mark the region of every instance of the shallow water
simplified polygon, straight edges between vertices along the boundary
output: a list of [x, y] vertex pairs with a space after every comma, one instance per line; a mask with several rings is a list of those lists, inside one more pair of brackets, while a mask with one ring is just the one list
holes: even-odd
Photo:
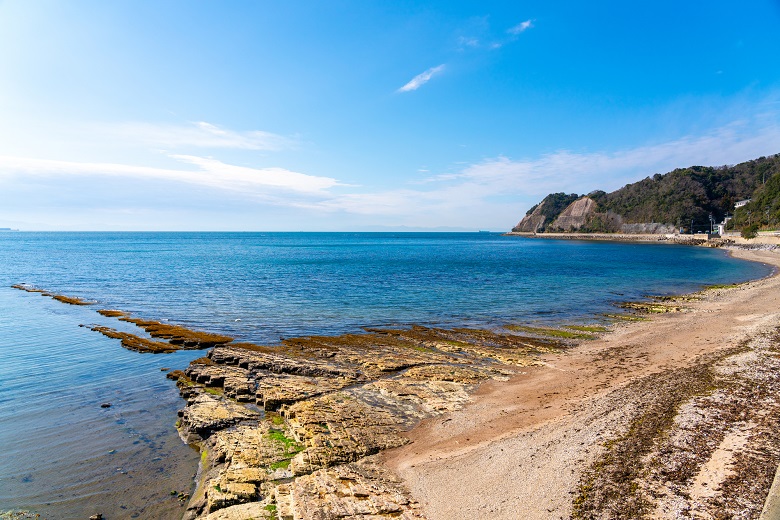
[[[594, 321], [603, 312], [614, 312], [613, 302], [657, 294], [688, 292], [707, 284], [736, 282], [768, 275], [769, 267], [730, 259], [723, 251], [682, 246], [534, 240], [488, 234], [272, 233], [0, 233], [0, 509], [32, 509], [56, 519], [85, 518], [99, 511], [107, 518], [177, 518], [183, 509], [169, 491], [189, 491], [198, 455], [180, 442], [175, 431], [176, 410], [183, 405], [174, 386], [159, 368], [183, 368], [202, 353], [190, 351], [167, 355], [140, 354], [122, 349], [117, 342], [77, 325], [97, 323], [132, 330], [132, 326], [96, 314], [96, 308], [119, 308], [145, 318], [162, 319], [262, 343], [276, 343], [280, 337], [360, 331], [360, 327], [418, 323], [451, 326], [497, 327], [508, 323]], [[76, 307], [10, 288], [13, 283], [29, 283], [62, 294], [96, 300], [99, 306]]]
[[[164, 378], [163, 367], [183, 368], [198, 352], [143, 356], [120, 348], [118, 343], [77, 325], [100, 321], [94, 310], [62, 304], [48, 298], [3, 287], [0, 291], [0, 351], [0, 510], [17, 509], [31, 510], [51, 519], [85, 519], [96, 513], [103, 513], [106, 519], [135, 518], [180, 518], [183, 508], [170, 491], [190, 492], [198, 459], [197, 453], [181, 442], [175, 429], [176, 410], [183, 405], [173, 382]], [[111, 408], [101, 408], [101, 403], [111, 403]]]

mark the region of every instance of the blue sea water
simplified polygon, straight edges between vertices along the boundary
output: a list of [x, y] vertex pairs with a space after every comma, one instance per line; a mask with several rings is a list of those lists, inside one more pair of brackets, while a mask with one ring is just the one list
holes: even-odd
[[[96, 314], [96, 308], [117, 308], [145, 318], [162, 319], [199, 329], [225, 333], [243, 340], [272, 344], [284, 337], [361, 331], [361, 327], [424, 324], [447, 326], [499, 327], [511, 323], [565, 323], [595, 321], [618, 301], [640, 299], [647, 295], [690, 292], [706, 284], [739, 282], [768, 275], [768, 266], [734, 260], [720, 250], [669, 245], [540, 240], [479, 233], [49, 233], [0, 232], [0, 509], [31, 509], [53, 518], [84, 518], [101, 511], [109, 518], [176, 518], [182, 510], [169, 491], [188, 491], [198, 455], [178, 441], [174, 427], [176, 409], [183, 405], [172, 382], [165, 379], [161, 368], [184, 368], [199, 352], [181, 352], [169, 355], [145, 355], [123, 350], [118, 343], [77, 325], [97, 323], [117, 327], [119, 322]], [[97, 307], [74, 307], [9, 287], [24, 282], [58, 293], [97, 301]], [[107, 400], [112, 408], [99, 408]]]

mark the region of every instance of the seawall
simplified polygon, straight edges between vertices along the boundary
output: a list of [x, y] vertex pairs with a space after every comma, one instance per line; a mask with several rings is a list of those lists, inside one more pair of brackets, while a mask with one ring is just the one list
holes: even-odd
[[753, 239], [745, 239], [738, 235], [728, 235], [710, 238], [705, 234], [690, 235], [682, 234], [635, 234], [613, 233], [541, 233], [507, 232], [505, 236], [517, 236], [531, 238], [568, 240], [584, 240], [650, 243], [666, 243], [686, 245], [701, 245], [711, 247], [719, 247], [727, 245], [749, 246], [758, 245], [780, 245], [780, 234], [762, 234]]

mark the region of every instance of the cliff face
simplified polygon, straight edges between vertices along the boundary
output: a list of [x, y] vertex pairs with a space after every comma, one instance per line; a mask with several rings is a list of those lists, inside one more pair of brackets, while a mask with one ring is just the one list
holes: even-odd
[[596, 212], [596, 202], [589, 197], [585, 196], [571, 203], [558, 217], [553, 223], [551, 227], [555, 229], [560, 229], [564, 231], [573, 231], [578, 230], [583, 227]]
[[512, 229], [516, 232], [543, 232], [549, 223], [553, 222], [570, 204], [580, 197], [576, 194], [568, 194], [560, 192], [551, 194], [546, 197], [537, 205], [527, 212], [525, 217]]
[[574, 232], [578, 231], [589, 232], [638, 234], [662, 234], [676, 232], [674, 225], [649, 222], [631, 223], [625, 223], [620, 215], [610, 211], [600, 213], [598, 203], [593, 199], [587, 196], [583, 196], [570, 204], [553, 218], [549, 217], [548, 199], [544, 200], [520, 221], [511, 231], [516, 232]]
[[542, 212], [545, 203], [543, 200], [531, 213], [526, 215], [512, 230], [514, 232], [536, 232], [544, 228], [546, 218]]

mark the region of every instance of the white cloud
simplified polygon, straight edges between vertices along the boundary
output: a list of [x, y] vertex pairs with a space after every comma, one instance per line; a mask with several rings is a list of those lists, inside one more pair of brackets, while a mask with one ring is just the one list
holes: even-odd
[[440, 74], [445, 68], [445, 64], [438, 65], [440, 66], [433, 67], [416, 76], [402, 87], [398, 89], [398, 92], [407, 92], [416, 90], [426, 83], [435, 75]]
[[126, 140], [131, 143], [168, 148], [187, 148], [185, 147], [276, 151], [294, 147], [295, 141], [289, 138], [268, 132], [255, 130], [251, 131], [238, 131], [226, 129], [210, 123], [201, 121], [184, 125], [147, 123], [143, 122], [130, 122], [107, 125], [103, 124], [97, 125], [90, 130]]
[[[527, 208], [549, 193], [558, 191], [585, 193], [595, 189], [613, 190], [656, 173], [664, 173], [676, 167], [733, 163], [780, 152], [780, 120], [774, 106], [764, 105], [762, 114], [754, 114], [699, 135], [617, 150], [576, 152], [563, 150], [526, 159], [499, 156], [468, 164], [454, 163], [451, 171], [435, 175], [420, 170], [420, 178], [415, 182], [385, 190], [345, 185], [333, 178], [310, 175], [281, 168], [257, 168], [239, 165], [200, 155], [180, 153], [163, 157], [169, 164], [141, 166], [114, 161], [94, 162], [37, 159], [0, 154], [0, 196], [16, 189], [18, 193], [37, 193], [37, 186], [47, 186], [50, 193], [68, 193], [57, 204], [74, 208], [73, 214], [89, 215], [89, 206], [72, 199], [74, 192], [85, 201], [107, 204], [106, 197], [95, 197], [93, 192], [110, 195], [107, 186], [125, 186], [141, 192], [160, 189], [159, 181], [205, 187], [214, 201], [243, 199], [247, 207], [274, 207], [273, 212], [287, 208], [287, 216], [293, 215], [303, 230], [337, 221], [345, 228], [377, 224], [427, 227], [448, 226], [498, 229], [511, 227]], [[181, 201], [168, 209], [186, 208]]]
[[514, 26], [506, 31], [510, 34], [517, 35], [533, 27], [533, 22], [529, 19]]
[[458, 44], [460, 48], [471, 47], [475, 48], [479, 47], [480, 43], [476, 37], [466, 37], [462, 36], [458, 38]]
[[582, 193], [597, 189], [612, 190], [655, 173], [665, 173], [675, 168], [695, 165], [716, 166], [748, 160], [761, 156], [780, 152], [780, 125], [770, 124], [762, 128], [752, 129], [749, 121], [740, 121], [717, 129], [703, 136], [691, 136], [671, 141], [612, 152], [575, 153], [563, 150], [531, 160], [513, 160], [502, 156], [471, 165], [454, 175], [439, 176], [438, 180], [445, 182], [475, 183], [492, 187], [491, 192], [532, 194], [541, 197], [552, 191], [574, 191]]
[[249, 196], [258, 195], [266, 195], [270, 192], [292, 192], [301, 195], [321, 195], [330, 188], [339, 185], [335, 179], [309, 175], [280, 168], [253, 168], [228, 164], [214, 159], [188, 155], [171, 155], [175, 160], [197, 167], [193, 169], [162, 168], [112, 163], [99, 163], [64, 161], [7, 156], [0, 156], [0, 179], [21, 173], [31, 176], [53, 178], [64, 180], [75, 177], [95, 176], [102, 177], [126, 177], [134, 180], [145, 179], [164, 180], [206, 186], [224, 190], [239, 191]]
[[198, 176], [193, 177], [194, 182], [230, 189], [240, 189], [258, 186], [284, 189], [304, 193], [315, 193], [322, 192], [339, 184], [336, 179], [309, 175], [280, 168], [253, 168], [228, 164], [214, 159], [188, 155], [172, 155], [173, 158], [198, 167]]
[[780, 126], [776, 123], [754, 128], [755, 121], [741, 121], [717, 129], [703, 136], [693, 136], [656, 144], [609, 152], [576, 153], [564, 150], [527, 160], [515, 160], [501, 156], [466, 166], [455, 173], [439, 175], [428, 179], [424, 189], [400, 189], [369, 193], [349, 193], [311, 202], [307, 207], [334, 212], [338, 211], [367, 216], [371, 215], [396, 218], [397, 223], [411, 225], [472, 227], [499, 223], [503, 220], [508, 229], [526, 209], [549, 193], [558, 191], [586, 193], [596, 189], [612, 190], [656, 173], [665, 173], [675, 168], [696, 165], [715, 166], [747, 160], [779, 152]]

